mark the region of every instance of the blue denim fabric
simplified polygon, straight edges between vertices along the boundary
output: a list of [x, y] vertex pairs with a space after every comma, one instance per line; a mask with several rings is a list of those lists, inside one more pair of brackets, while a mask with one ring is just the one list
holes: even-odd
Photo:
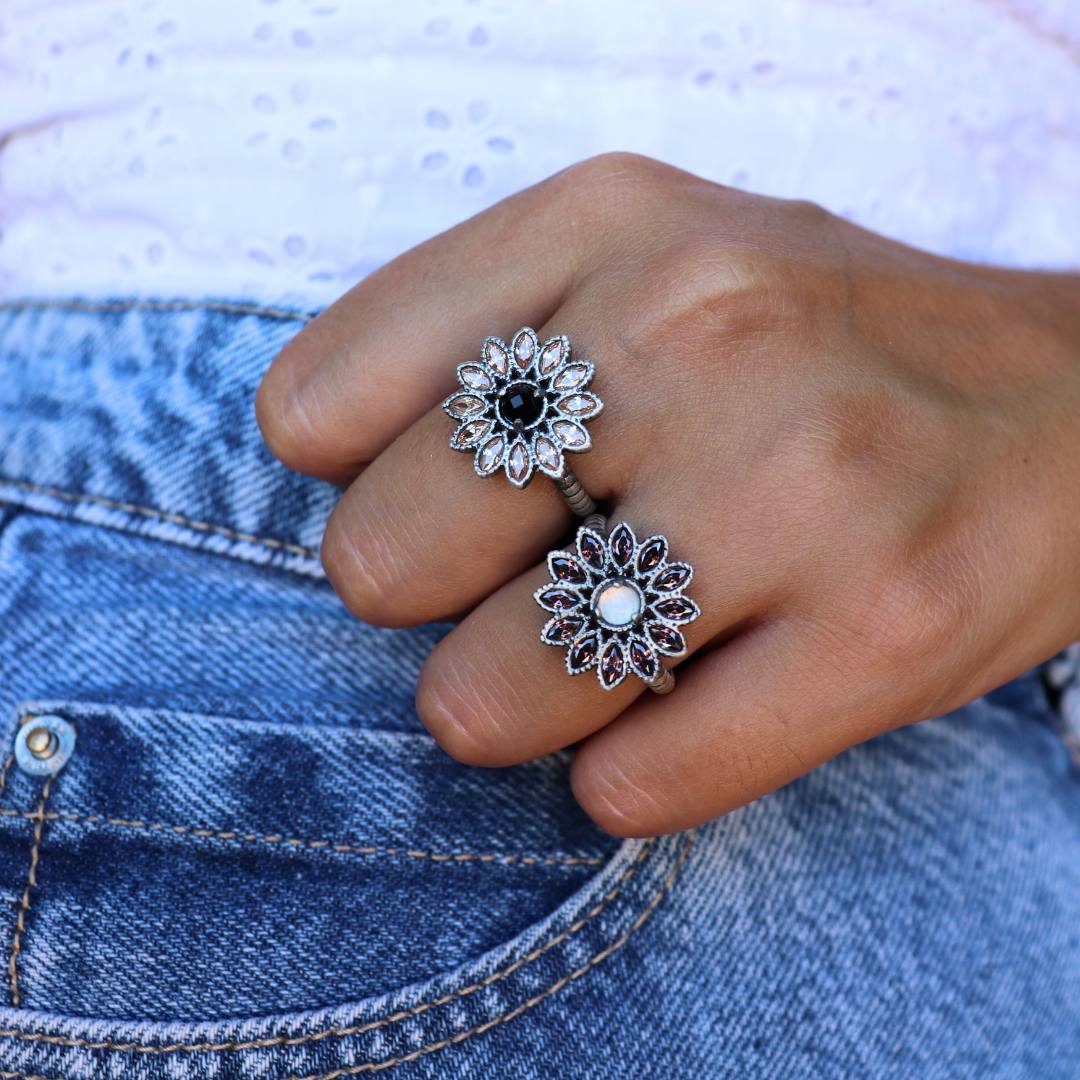
[[[418, 667], [445, 627], [386, 632], [354, 621], [320, 575], [316, 546], [335, 491], [276, 465], [259, 440], [250, 405], [261, 372], [302, 319], [233, 305], [6, 305], [0, 309], [0, 706], [8, 720], [0, 750], [0, 1078], [63, 1080], [327, 1080], [385, 1070], [395, 1077], [763, 1078], [1074, 1078], [1080, 1074], [1080, 778], [1035, 674], [948, 716], [871, 740], [776, 793], [690, 834], [621, 843], [592, 826], [568, 792], [568, 752], [513, 769], [477, 770], [452, 762], [422, 730], [411, 702]], [[49, 783], [19, 771], [10, 754], [21, 719], [48, 712], [66, 718], [78, 732], [73, 758]]]

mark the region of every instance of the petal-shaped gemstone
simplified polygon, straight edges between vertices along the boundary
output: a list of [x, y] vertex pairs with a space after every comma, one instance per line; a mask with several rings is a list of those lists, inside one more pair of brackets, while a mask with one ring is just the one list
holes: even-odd
[[686, 564], [676, 563], [665, 567], [657, 576], [653, 582], [653, 588], [660, 592], [672, 592], [684, 587], [689, 583], [693, 572], [691, 567]]
[[473, 390], [484, 391], [491, 390], [494, 386], [494, 379], [491, 373], [479, 364], [463, 364], [458, 367], [458, 377], [463, 385]]
[[631, 666], [635, 672], [645, 680], [652, 680], [658, 672], [659, 663], [656, 656], [650, 647], [637, 637], [633, 637], [630, 642], [629, 649], [629, 657]]
[[603, 570], [606, 560], [606, 546], [601, 538], [595, 533], [587, 529], [582, 529], [578, 531], [577, 542], [578, 551], [585, 563], [595, 570]]
[[574, 642], [567, 655], [567, 669], [572, 674], [578, 674], [590, 668], [595, 662], [599, 646], [599, 641], [596, 633], [590, 633], [583, 636]]
[[560, 337], [547, 341], [541, 351], [537, 366], [540, 375], [547, 375], [552, 371], [562, 362], [564, 358], [568, 358], [570, 350], [568, 338]]
[[533, 443], [536, 456], [541, 468], [552, 476], [560, 476], [563, 470], [563, 459], [561, 451], [547, 436], [538, 435]]
[[635, 537], [629, 526], [624, 521], [616, 527], [610, 538], [610, 548], [613, 560], [618, 567], [623, 568], [629, 563], [633, 555], [635, 544]]
[[590, 440], [587, 431], [574, 421], [560, 419], [553, 422], [551, 426], [553, 434], [569, 449], [581, 449], [587, 446]]
[[528, 449], [523, 441], [517, 439], [512, 446], [507, 457], [506, 466], [507, 475], [517, 486], [523, 486], [528, 479], [532, 471], [532, 464], [529, 457]]
[[515, 335], [512, 345], [513, 354], [515, 362], [521, 370], [526, 370], [530, 365], [537, 350], [537, 338], [534, 332], [528, 328], [524, 328]]
[[621, 644], [617, 641], [613, 640], [606, 645], [600, 655], [598, 666], [598, 675], [601, 686], [605, 689], [612, 689], [622, 681], [626, 674], [626, 666]]
[[549, 571], [554, 579], [574, 585], [583, 585], [588, 583], [588, 572], [573, 556], [563, 552], [551, 552], [548, 558]]
[[655, 536], [650, 538], [643, 544], [637, 560], [637, 568], [640, 573], [648, 573], [655, 569], [664, 559], [667, 553], [667, 540], [662, 536]]
[[546, 643], [556, 645], [563, 645], [569, 642], [578, 635], [585, 625], [585, 619], [582, 615], [572, 614], [563, 616], [558, 616], [547, 623], [542, 631], [541, 638]]
[[548, 586], [538, 591], [535, 597], [538, 604], [545, 609], [558, 613], [564, 612], [577, 606], [580, 602], [580, 598], [573, 592], [566, 588], [555, 586]]
[[456, 449], [468, 449], [481, 440], [488, 434], [493, 425], [492, 421], [485, 419], [477, 419], [464, 424], [455, 431], [451, 441], [451, 446]]
[[554, 377], [552, 388], [560, 392], [575, 389], [587, 385], [592, 375], [593, 369], [592, 364], [582, 363], [574, 363], [568, 365]]
[[647, 623], [645, 628], [650, 639], [661, 653], [671, 656], [679, 656], [687, 651], [686, 641], [682, 634], [677, 630], [659, 623]]
[[500, 466], [506, 446], [506, 442], [502, 435], [497, 435], [481, 447], [476, 456], [475, 463], [476, 470], [482, 475], [488, 475]]
[[578, 394], [569, 395], [559, 400], [556, 407], [560, 411], [568, 415], [579, 417], [590, 417], [599, 411], [599, 400], [591, 394]]
[[700, 612], [696, 604], [692, 601], [684, 597], [672, 597], [657, 602], [653, 606], [654, 610], [663, 618], [678, 624], [689, 622], [697, 618]]
[[483, 351], [483, 357], [495, 372], [505, 376], [509, 370], [509, 356], [507, 348], [501, 340], [496, 338], [487, 338], [484, 344]]
[[454, 418], [463, 418], [482, 412], [486, 409], [487, 404], [483, 399], [471, 394], [459, 393], [444, 401], [444, 409]]

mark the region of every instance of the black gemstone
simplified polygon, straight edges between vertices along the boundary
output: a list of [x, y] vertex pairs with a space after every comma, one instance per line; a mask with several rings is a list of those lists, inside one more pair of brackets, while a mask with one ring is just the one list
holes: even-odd
[[543, 413], [545, 404], [544, 396], [529, 384], [519, 383], [510, 386], [499, 400], [498, 408], [501, 416], [508, 425], [513, 426], [520, 422], [523, 427], [527, 427], [535, 423]]

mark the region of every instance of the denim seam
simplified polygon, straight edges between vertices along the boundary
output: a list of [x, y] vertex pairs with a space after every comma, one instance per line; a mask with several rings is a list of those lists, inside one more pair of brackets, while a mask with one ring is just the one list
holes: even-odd
[[14, 753], [8, 755], [2, 768], [0, 768], [0, 795], [1, 797], [5, 789], [7, 776], [11, 766], [15, 759]]
[[319, 551], [269, 538], [265, 538], [219, 526], [186, 518], [182, 516], [89, 494], [78, 494], [0, 476], [0, 486], [5, 484], [28, 493], [46, 495], [71, 503], [88, 503], [189, 528], [197, 531], [220, 535], [229, 539], [260, 545], [276, 550], [280, 550], [318, 560]]
[[282, 308], [220, 301], [174, 301], [128, 300], [97, 302], [70, 300], [47, 300], [25, 299], [21, 300], [0, 301], [0, 310], [46, 310], [51, 309], [103, 314], [130, 311], [193, 311], [204, 310], [262, 317], [284, 321], [310, 322], [315, 316], [305, 313]]
[[[78, 1048], [157, 1054], [184, 1052], [230, 1052], [263, 1049], [275, 1046], [293, 1046], [316, 1042], [332, 1037], [341, 1038], [366, 1033], [409, 1018], [457, 1000], [500, 981], [568, 939], [604, 910], [623, 890], [653, 849], [647, 843], [633, 864], [609, 893], [584, 916], [561, 933], [505, 968], [473, 984], [434, 1000], [368, 1023], [347, 1028], [333, 1028], [300, 1036], [277, 1036], [243, 1042], [188, 1044], [157, 1046], [134, 1043], [99, 1042], [14, 1029], [0, 1029], [0, 1037]], [[541, 994], [511, 1012], [494, 1018], [478, 1028], [430, 1047], [441, 1048], [515, 1016], [579, 977], [622, 945], [646, 920], [670, 886], [683, 863], [696, 836], [696, 830], [691, 830], [675, 865], [642, 914], [622, 937]], [[352, 1068], [353, 1072], [384, 1068], [413, 1058], [409, 1056], [382, 1063], [370, 1063]], [[312, 1079], [325, 1080], [344, 1074], [339, 1071]], [[433, 1051], [428, 1048], [420, 1048], [414, 1056]]]
[[[234, 841], [260, 842], [318, 849], [329, 849], [336, 852], [370, 855], [406, 856], [418, 859], [427, 859], [436, 863], [475, 861], [530, 865], [585, 865], [596, 866], [603, 865], [604, 860], [579, 857], [563, 858], [541, 858], [533, 856], [467, 853], [445, 854], [399, 848], [384, 848], [346, 844], [337, 844], [327, 840], [307, 840], [276, 835], [229, 831], [102, 817], [82, 813], [53, 811], [44, 815], [44, 820], [63, 820], [78, 824], [99, 825], [172, 833], [186, 838]], [[0, 807], [0, 816], [37, 819], [38, 813]]]
[[13, 1006], [17, 1008], [22, 1003], [18, 983], [18, 961], [21, 951], [22, 938], [25, 932], [25, 917], [30, 907], [30, 898], [32, 891], [36, 886], [36, 875], [39, 862], [39, 853], [44, 823], [46, 819], [44, 809], [53, 777], [49, 777], [43, 786], [36, 813], [31, 815], [36, 821], [27, 882], [21, 898], [15, 932], [13, 936], [9, 964], [10, 982]]
[[[337, 1080], [341, 1077], [382, 1070], [406, 1063], [448, 1047], [514, 1019], [583, 976], [622, 947], [653, 913], [671, 887], [688, 854], [697, 830], [692, 830], [687, 837], [676, 863], [640, 915], [620, 937], [577, 968], [519, 1006], [455, 1036], [421, 1047], [407, 1054], [380, 1062], [367, 1062], [334, 1070], [328, 1073], [289, 1076], [284, 1080]], [[132, 1044], [126, 1045], [95, 1044], [79, 1040], [63, 1040], [64, 1045], [83, 1046], [96, 1049], [122, 1049], [150, 1052], [200, 1049], [193, 1046], [151, 1048]], [[217, 1047], [210, 1049], [239, 1049], [280, 1044], [291, 1045], [336, 1033], [330, 1032], [291, 1040], [259, 1040], [251, 1043]], [[65, 1080], [62, 1078], [0, 1071], [0, 1076], [6, 1080]], [[592, 912], [576, 926], [580, 927], [618, 893], [636, 869], [636, 864], [624, 877], [617, 888]], [[337, 1034], [358, 1033], [415, 1014], [420, 1007], [380, 1022]], [[490, 984], [498, 975], [423, 1008], [429, 1008]], [[544, 947], [549, 948], [571, 932], [573, 927]], [[646, 846], [636, 863], [641, 863], [649, 850]], [[507, 974], [528, 959], [523, 959], [502, 974]], [[23, 1038], [32, 1038], [27, 1033], [14, 1032]], [[38, 1041], [62, 1041], [54, 1037]]]

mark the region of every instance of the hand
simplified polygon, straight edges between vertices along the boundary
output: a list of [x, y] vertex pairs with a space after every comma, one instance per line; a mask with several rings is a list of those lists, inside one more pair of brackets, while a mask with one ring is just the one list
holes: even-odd
[[[729, 812], [880, 732], [951, 710], [1030, 668], [1080, 636], [1080, 282], [1076, 277], [990, 269], [935, 257], [871, 234], [806, 203], [763, 198], [718, 186], [647, 159], [613, 154], [573, 167], [412, 250], [370, 276], [306, 327], [277, 357], [258, 393], [257, 412], [267, 443], [284, 464], [348, 487], [331, 518], [322, 550], [327, 575], [352, 613], [377, 625], [404, 626], [469, 613], [429, 656], [416, 693], [420, 717], [449, 754], [476, 765], [510, 765], [580, 741], [573, 769], [574, 794], [599, 826], [621, 836], [675, 831]], [[441, 400], [456, 388], [455, 365], [476, 358], [487, 334], [508, 338], [522, 325], [570, 337], [576, 355], [593, 360], [604, 413], [591, 425], [594, 453], [569, 459], [588, 491], [643, 536], [661, 531], [697, 572], [690, 592], [704, 614], [686, 629], [692, 651], [672, 695], [657, 698], [636, 678], [604, 693], [593, 675], [567, 677], [562, 652], [538, 641], [546, 617], [530, 594], [549, 578], [541, 560], [573, 527], [572, 515], [547, 479], [518, 492], [500, 475], [478, 480], [470, 456], [452, 453]]]

